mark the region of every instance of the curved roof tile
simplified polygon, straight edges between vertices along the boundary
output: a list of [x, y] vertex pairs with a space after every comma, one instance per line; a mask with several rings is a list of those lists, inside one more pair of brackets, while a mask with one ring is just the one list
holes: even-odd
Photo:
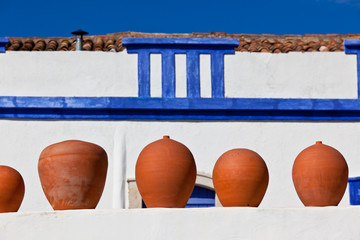
[[[122, 45], [122, 38], [127, 37], [164, 37], [169, 38], [173, 37], [198, 38], [236, 38], [240, 40], [239, 46], [235, 48], [236, 51], [249, 52], [262, 52], [277, 53], [300, 52], [312, 52], [316, 51], [325, 52], [344, 51], [343, 44], [344, 39], [360, 39], [360, 34], [316, 34], [294, 35], [249, 34], [228, 34], [221, 32], [200, 33], [182, 34], [149, 33], [129, 32], [120, 32], [104, 35], [96, 35], [84, 37], [83, 49], [86, 51], [105, 51], [118, 52], [126, 49]], [[30, 37], [26, 38], [18, 37], [9, 37], [9, 42], [5, 49], [9, 51], [75, 51], [75, 37]]]

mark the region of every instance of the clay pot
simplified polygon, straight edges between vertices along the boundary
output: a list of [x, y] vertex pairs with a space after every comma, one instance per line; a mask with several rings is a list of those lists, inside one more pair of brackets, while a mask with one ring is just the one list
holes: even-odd
[[94, 209], [97, 205], [102, 194], [106, 178], [108, 164], [107, 155], [104, 149], [99, 146], [92, 143], [76, 140], [70, 140], [50, 145], [41, 152], [38, 165], [38, 171], [42, 187], [47, 198], [54, 210], [77, 209]]
[[135, 172], [137, 187], [145, 203], [148, 208], [156, 207], [179, 208], [185, 207], [190, 197], [194, 187], [196, 178], [196, 165], [192, 154], [186, 146], [169, 138], [168, 136], [164, 136], [163, 139], [153, 142], [146, 146], [141, 152], [137, 160]]
[[269, 180], [268, 170], [266, 164], [259, 154], [249, 149], [233, 149], [222, 154], [215, 164], [213, 171], [213, 182], [215, 190], [222, 205], [225, 207], [246, 206], [255, 207], [259, 206], [266, 192]]
[[348, 167], [344, 158], [340, 152], [330, 146], [323, 144], [319, 140], [315, 144], [305, 149], [297, 156], [293, 165], [292, 174], [293, 182], [298, 196], [305, 206], [337, 206], [341, 200], [347, 187], [348, 173]]
[[10, 167], [1, 165], [0, 168], [0, 213], [9, 212], [17, 212], [22, 202], [24, 195], [25, 191], [25, 187], [23, 179], [19, 172], [14, 169]]

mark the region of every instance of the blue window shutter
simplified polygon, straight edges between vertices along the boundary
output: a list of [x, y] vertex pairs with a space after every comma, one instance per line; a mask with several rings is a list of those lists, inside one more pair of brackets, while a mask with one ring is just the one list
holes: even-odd
[[198, 208], [211, 207], [215, 207], [215, 191], [198, 186], [195, 186], [193, 191], [188, 202], [186, 206], [186, 208]]
[[[195, 186], [193, 191], [187, 204], [184, 208], [198, 208], [211, 207], [215, 207], [215, 191], [198, 186]], [[144, 201], [142, 201], [142, 208], [146, 208]]]

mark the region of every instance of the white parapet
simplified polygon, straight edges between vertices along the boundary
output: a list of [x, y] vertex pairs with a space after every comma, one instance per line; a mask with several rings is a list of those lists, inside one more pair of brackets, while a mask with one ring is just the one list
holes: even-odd
[[324, 239], [328, 240], [335, 239], [358, 239], [360, 235], [360, 229], [358, 225], [360, 218], [360, 207], [309, 207], [307, 208], [268, 208], [264, 209], [252, 208], [215, 208], [193, 209], [159, 209], [111, 210], [79, 210], [44, 212], [0, 213], [0, 224], [1, 228], [0, 235], [0, 240], [17, 239], [34, 239], [39, 240], [46, 239], [78, 239], [124, 239], [128, 240], [151, 239], [159, 240], [194, 239], [220, 240], [245, 239], [277, 239], [305, 240], [314, 239]]
[[[124, 52], [115, 53], [103, 52], [22, 52], [10, 51], [5, 54], [0, 55], [0, 79], [1, 83], [0, 96], [93, 96], [136, 97], [138, 93], [138, 82], [137, 55]], [[348, 99], [357, 98], [357, 84], [356, 55], [347, 55], [342, 52], [330, 52], [274, 54], [236, 52], [234, 55], [226, 55], [224, 60], [225, 96], [233, 98], [343, 98]], [[201, 97], [211, 97], [210, 55], [200, 54], [200, 75]], [[161, 54], [151, 54], [151, 67], [150, 76], [152, 97], [161, 97]], [[177, 54], [175, 63], [176, 69], [176, 97], [186, 97], [186, 58], [184, 54]]]

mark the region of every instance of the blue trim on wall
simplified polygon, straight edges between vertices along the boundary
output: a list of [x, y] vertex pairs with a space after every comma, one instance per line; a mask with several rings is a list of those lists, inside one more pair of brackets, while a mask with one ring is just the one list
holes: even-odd
[[358, 98], [360, 97], [360, 54], [357, 54], [357, 82]]
[[360, 205], [360, 177], [353, 177], [348, 179], [349, 187], [349, 195], [350, 205]]
[[139, 46], [168, 45], [171, 45], [170, 49], [171, 48], [182, 46], [190, 46], [193, 48], [197, 48], [203, 46], [209, 47], [210, 46], [214, 46], [217, 48], [222, 47], [231, 48], [235, 48], [240, 44], [238, 39], [214, 38], [122, 38], [122, 45], [128, 48], [134, 47], [138, 50]]
[[316, 120], [333, 121], [360, 121], [360, 100], [356, 99], [254, 99], [248, 98], [244, 99], [224, 98], [173, 98], [101, 97], [0, 97], [0, 118], [46, 119], [164, 119], [217, 120], [307, 120], [312, 121]]
[[138, 68], [138, 96], [141, 97], [150, 97], [150, 52], [146, 50], [143, 50], [138, 52], [138, 66], [142, 66]]
[[173, 51], [171, 50], [167, 50], [162, 53], [162, 97], [165, 98], [174, 98], [175, 96], [175, 55]]
[[360, 181], [360, 177], [349, 177], [348, 180], [348, 182], [356, 182]]
[[356, 54], [360, 52], [360, 40], [350, 40], [346, 39], [343, 44], [344, 46], [344, 50], [346, 54]]
[[[139, 76], [139, 97], [148, 97], [151, 95], [144, 95], [144, 90], [147, 93], [150, 76], [149, 64], [147, 63], [148, 56], [144, 55], [144, 51], [149, 54], [154, 53], [162, 55], [162, 98], [175, 98], [175, 54], [186, 54], [187, 78], [187, 97], [193, 98], [200, 97], [200, 74], [199, 54], [211, 54], [211, 70], [212, 92], [212, 97], [217, 98], [224, 98], [224, 54], [235, 54], [234, 48], [239, 45], [239, 39], [222, 39], [200, 38], [123, 38], [122, 43], [127, 49], [128, 53], [138, 53], [138, 68]], [[143, 56], [147, 58], [146, 60], [142, 60]], [[146, 86], [141, 85], [146, 84]]]
[[360, 95], [360, 40], [344, 40], [344, 44], [343, 42], [344, 48], [344, 52], [347, 54], [356, 54], [357, 56], [357, 78], [358, 96], [359, 99]]
[[215, 98], [223, 98], [224, 96], [224, 54], [220, 51], [215, 51], [211, 53], [211, 71], [212, 97]]
[[187, 86], [187, 97], [192, 98], [200, 98], [200, 61], [199, 52], [196, 50], [190, 50], [186, 55], [186, 66]]
[[[286, 120], [325, 121], [360, 121], [360, 99], [281, 99], [247, 98], [224, 98], [224, 54], [234, 54], [234, 48], [240, 42], [236, 39], [164, 39], [124, 38], [123, 43], [127, 48], [128, 52], [138, 54], [138, 73], [139, 97], [17, 97], [11, 96], [0, 97], [0, 118], [39, 119], [170, 119], [179, 120], [183, 119], [198, 120]], [[150, 53], [162, 53], [162, 82], [163, 89], [162, 98], [150, 98], [150, 57]], [[173, 56], [178, 53], [186, 54], [187, 62], [187, 98], [175, 98], [175, 61]], [[212, 98], [200, 98], [199, 54], [206, 53], [211, 55]], [[346, 40], [344, 44], [346, 53], [358, 55], [358, 76], [360, 76], [359, 69], [360, 40], [352, 41]]]
[[6, 51], [6, 44], [9, 43], [9, 39], [5, 37], [0, 37], [0, 53], [5, 53]]

